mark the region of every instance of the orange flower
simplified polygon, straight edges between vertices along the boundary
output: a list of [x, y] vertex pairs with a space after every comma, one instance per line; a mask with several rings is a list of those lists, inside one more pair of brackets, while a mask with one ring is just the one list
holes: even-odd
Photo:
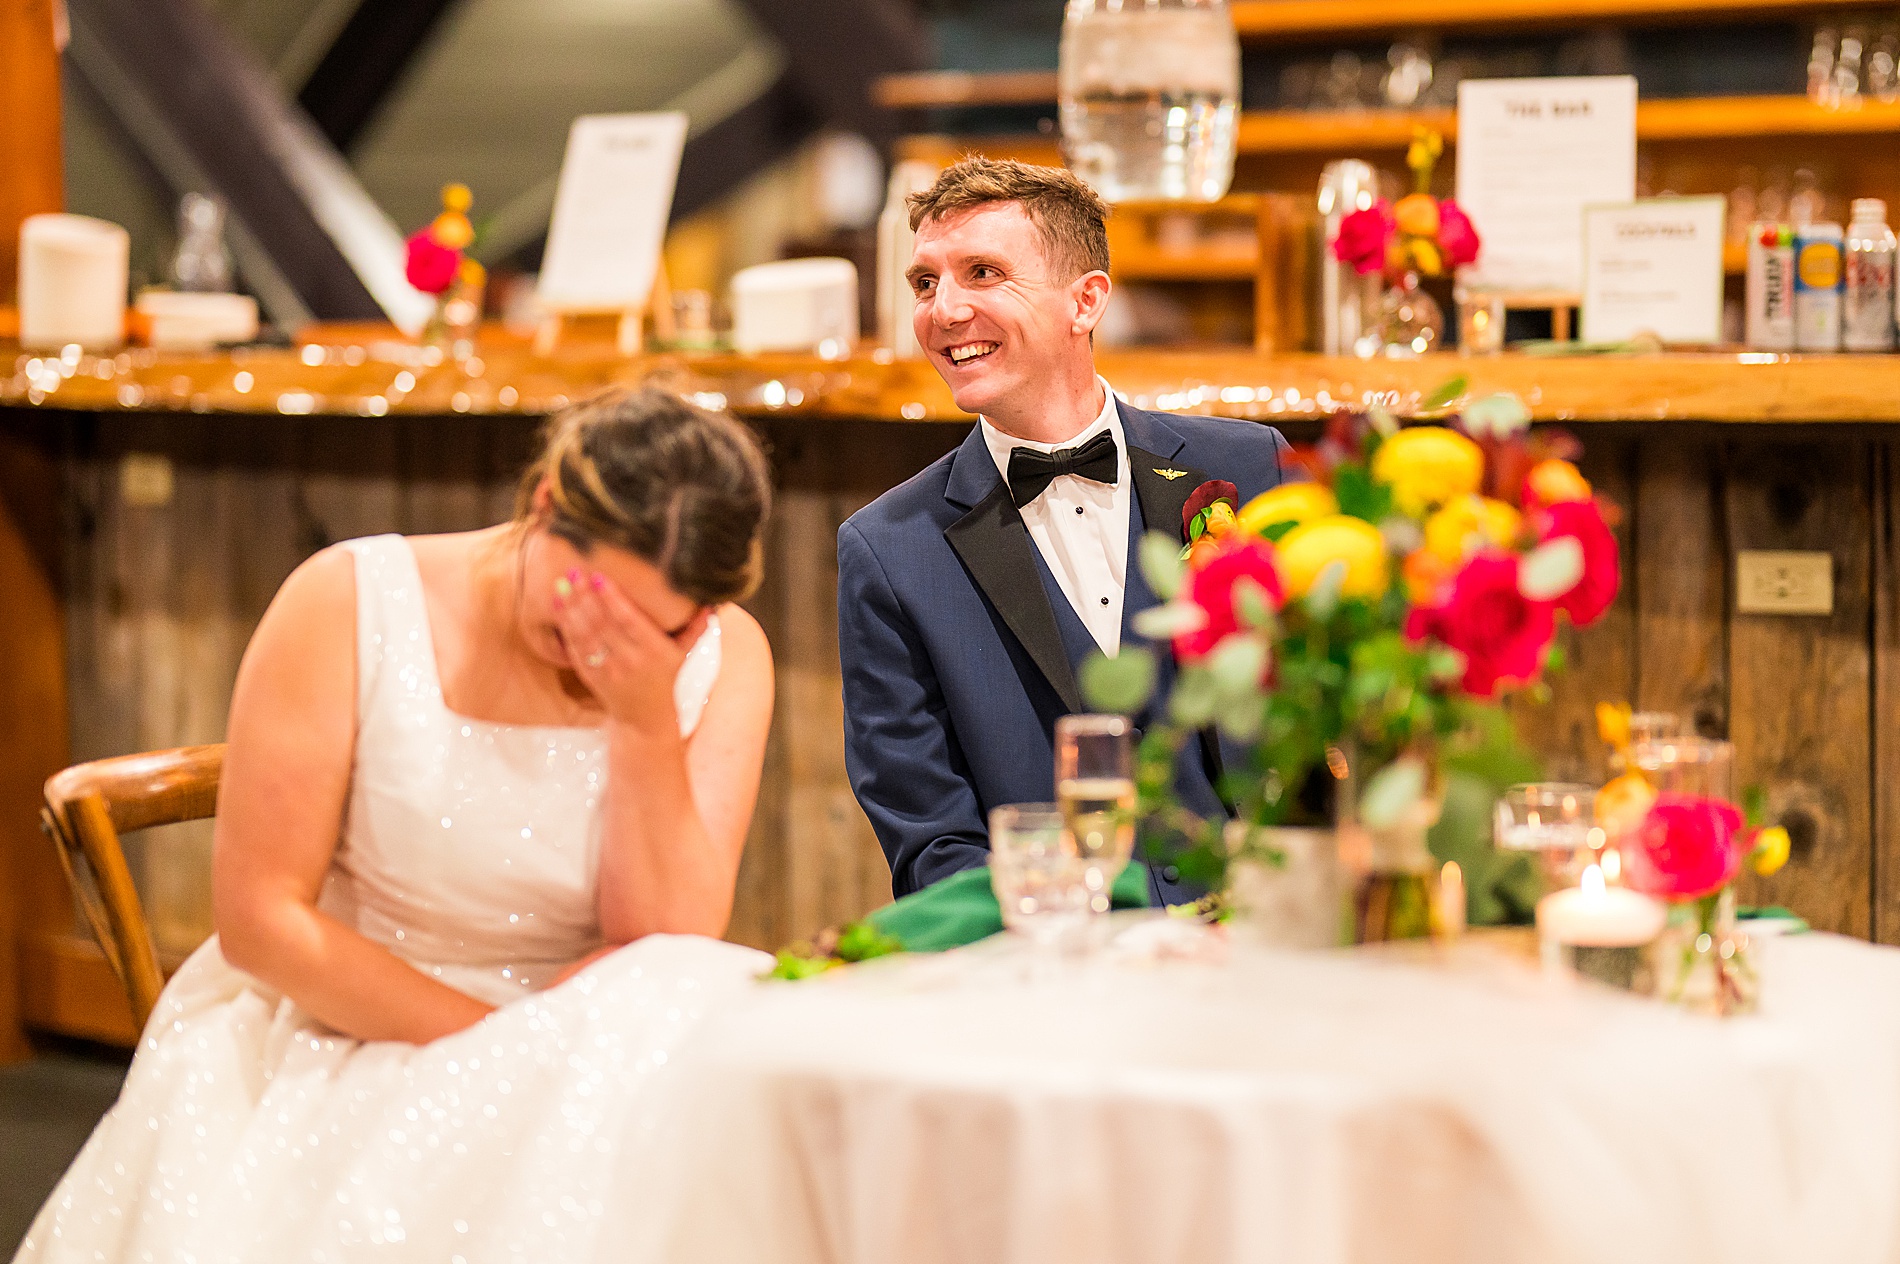
[[1437, 200], [1427, 193], [1413, 193], [1399, 200], [1394, 206], [1393, 211], [1396, 225], [1400, 233], [1409, 236], [1427, 238], [1436, 238], [1440, 224], [1440, 215]]
[[1536, 464], [1527, 476], [1523, 499], [1528, 503], [1546, 505], [1589, 500], [1593, 494], [1591, 486], [1582, 476], [1575, 465], [1565, 460], [1550, 458]]
[[1456, 567], [1443, 561], [1428, 548], [1419, 548], [1407, 556], [1402, 567], [1402, 574], [1409, 598], [1416, 604], [1434, 604], [1455, 573]]

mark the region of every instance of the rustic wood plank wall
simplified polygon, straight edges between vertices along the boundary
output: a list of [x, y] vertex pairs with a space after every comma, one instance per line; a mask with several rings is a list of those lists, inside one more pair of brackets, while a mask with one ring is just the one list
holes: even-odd
[[[1791, 904], [1818, 926], [1900, 942], [1900, 806], [1882, 767], [1900, 772], [1900, 604], [1892, 443], [1874, 429], [1696, 427], [1588, 426], [1587, 474], [1621, 507], [1625, 592], [1599, 626], [1565, 636], [1570, 665], [1545, 706], [1520, 712], [1556, 776], [1598, 778], [1604, 770], [1592, 709], [1604, 697], [1680, 712], [1699, 731], [1736, 740], [1741, 778], [1759, 782], [1797, 835], [1796, 856], [1779, 878], [1746, 886], [1745, 897]], [[60, 539], [74, 759], [219, 738], [237, 662], [250, 631], [282, 578], [303, 558], [332, 541], [382, 531], [461, 530], [505, 518], [534, 430], [519, 418], [375, 420], [113, 415], [66, 418], [39, 450], [63, 462]], [[778, 669], [777, 713], [731, 936], [745, 943], [775, 947], [888, 900], [888, 873], [843, 772], [836, 640], [834, 534], [844, 517], [960, 440], [962, 428], [918, 422], [762, 422], [780, 487], [768, 543], [768, 581], [750, 605], [773, 641]], [[1836, 557], [1836, 611], [1829, 617], [1733, 616], [1732, 567], [1736, 548], [1824, 548]], [[168, 947], [185, 947], [205, 928], [206, 835], [188, 829], [147, 847], [143, 878]], [[170, 464], [169, 496], [155, 492], [153, 456]]]

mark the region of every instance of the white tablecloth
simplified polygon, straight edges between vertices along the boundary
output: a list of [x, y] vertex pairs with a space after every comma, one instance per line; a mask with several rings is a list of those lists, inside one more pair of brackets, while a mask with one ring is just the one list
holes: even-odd
[[1849, 1264], [1900, 1259], [1900, 952], [1816, 934], [1756, 943], [1765, 985], [1760, 1015], [1717, 1022], [1605, 991], [1554, 986], [1526, 966], [1470, 950], [1439, 966], [1348, 954], [1299, 955], [1237, 950], [1226, 964], [1107, 965], [1036, 974], [1018, 948], [991, 946], [871, 965], [796, 984], [767, 985], [711, 1022], [679, 1067], [685, 1141], [628, 1233], [665, 1239], [668, 1260], [875, 1264], [1225, 1261], [1679, 1264], [1695, 1261]]

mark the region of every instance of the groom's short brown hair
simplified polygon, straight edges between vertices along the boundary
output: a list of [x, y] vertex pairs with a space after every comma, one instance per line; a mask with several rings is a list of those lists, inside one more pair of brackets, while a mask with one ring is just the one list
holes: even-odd
[[1107, 271], [1110, 264], [1105, 222], [1110, 209], [1090, 187], [1065, 169], [971, 156], [944, 170], [930, 188], [907, 198], [912, 230], [928, 219], [941, 218], [983, 205], [1012, 202], [1020, 204], [1039, 231], [1047, 260], [1064, 282], [1093, 270]]

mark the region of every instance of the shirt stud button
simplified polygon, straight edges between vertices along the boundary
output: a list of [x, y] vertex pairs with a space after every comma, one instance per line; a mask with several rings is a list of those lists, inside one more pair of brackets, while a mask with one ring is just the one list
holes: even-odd
[[1103, 606], [1106, 606], [1110, 604], [1110, 599], [1105, 596], [1100, 599]]
[[1075, 510], [1076, 514], [1079, 516], [1084, 514], [1084, 507], [1078, 505]]

